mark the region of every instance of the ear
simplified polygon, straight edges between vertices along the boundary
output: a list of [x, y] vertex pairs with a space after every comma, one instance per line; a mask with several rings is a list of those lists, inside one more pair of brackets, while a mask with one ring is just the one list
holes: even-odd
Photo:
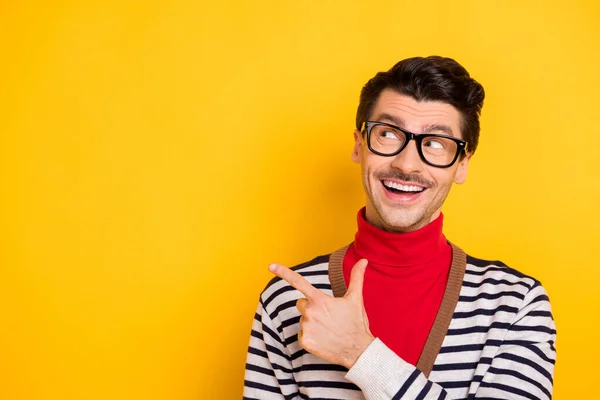
[[361, 163], [361, 158], [363, 142], [362, 134], [359, 130], [355, 130], [354, 133], [354, 138], [355, 142], [353, 150], [351, 157], [352, 161], [356, 163]]
[[467, 154], [458, 164], [457, 170], [454, 178], [454, 182], [458, 184], [463, 184], [466, 180], [468, 169], [468, 165], [470, 160], [472, 156], [472, 153], [467, 153]]

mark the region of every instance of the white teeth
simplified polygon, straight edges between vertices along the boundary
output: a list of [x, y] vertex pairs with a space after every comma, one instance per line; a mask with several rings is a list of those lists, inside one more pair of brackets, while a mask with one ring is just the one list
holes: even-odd
[[404, 185], [390, 181], [384, 180], [383, 184], [387, 187], [407, 192], [420, 192], [424, 190], [424, 188], [419, 186], [411, 185]]

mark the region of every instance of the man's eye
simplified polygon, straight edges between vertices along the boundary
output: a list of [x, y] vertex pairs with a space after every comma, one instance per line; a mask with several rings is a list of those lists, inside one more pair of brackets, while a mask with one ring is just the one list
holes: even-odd
[[390, 131], [384, 131], [381, 136], [384, 138], [389, 139], [395, 139], [399, 138], [397, 136], [394, 132]]
[[434, 149], [444, 149], [445, 147], [444, 143], [442, 141], [434, 139], [429, 139], [431, 140], [428, 140], [423, 144], [427, 147]]

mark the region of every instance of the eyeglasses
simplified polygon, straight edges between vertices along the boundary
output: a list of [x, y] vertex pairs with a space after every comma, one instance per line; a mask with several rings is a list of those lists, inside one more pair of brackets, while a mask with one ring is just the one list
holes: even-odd
[[367, 136], [368, 149], [375, 154], [382, 156], [389, 157], [399, 154], [408, 144], [410, 140], [414, 139], [417, 146], [418, 153], [423, 161], [427, 164], [436, 167], [443, 168], [447, 168], [453, 165], [461, 152], [466, 150], [466, 141], [450, 136], [434, 134], [415, 134], [393, 125], [381, 122], [367, 121], [365, 124]]

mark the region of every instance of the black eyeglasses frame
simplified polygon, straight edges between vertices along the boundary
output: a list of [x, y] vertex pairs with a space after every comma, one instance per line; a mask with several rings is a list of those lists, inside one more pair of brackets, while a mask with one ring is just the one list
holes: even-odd
[[[389, 157], [395, 156], [405, 149], [409, 142], [414, 139], [415, 140], [418, 153], [422, 161], [431, 166], [439, 168], [449, 168], [454, 164], [462, 152], [466, 153], [467, 141], [462, 140], [449, 135], [429, 134], [416, 134], [394, 125], [387, 123], [375, 121], [367, 121], [364, 123], [365, 129], [362, 130], [363, 136], [366, 130], [367, 138], [367, 144], [370, 151], [375, 154], [380, 156]], [[446, 165], [440, 165], [427, 161], [423, 153], [421, 144], [423, 139], [428, 137], [436, 137], [449, 139], [457, 143], [457, 151], [452, 161]], [[407, 139], [398, 151], [388, 154], [379, 152], [372, 148], [370, 141], [371, 130], [375, 127], [380, 125], [387, 126], [391, 128], [396, 129], [404, 133], [407, 137]]]

